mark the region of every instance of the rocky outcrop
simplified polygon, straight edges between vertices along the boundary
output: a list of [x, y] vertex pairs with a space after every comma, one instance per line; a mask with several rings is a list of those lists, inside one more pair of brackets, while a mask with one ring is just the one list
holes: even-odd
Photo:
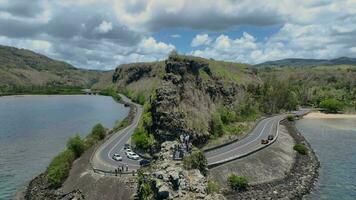
[[184, 169], [181, 161], [172, 161], [172, 151], [177, 142], [164, 142], [161, 146], [161, 150], [155, 163], [151, 166], [151, 170], [145, 172], [145, 183], [149, 182], [151, 187], [152, 191], [154, 191], [154, 199], [179, 199], [183, 200], [188, 199], [226, 199], [222, 196], [217, 194], [207, 194], [207, 179], [196, 169], [192, 170], [188, 170]]
[[74, 190], [68, 193], [63, 193], [60, 189], [56, 189], [52, 188], [48, 182], [46, 177], [46, 173], [43, 173], [32, 180], [27, 188], [24, 198], [24, 199], [29, 200], [80, 200], [84, 200], [85, 198], [81, 191], [79, 190]]
[[152, 67], [150, 64], [144, 63], [139, 63], [134, 65], [127, 64], [129, 65], [123, 65], [119, 68], [116, 68], [115, 72], [113, 76], [113, 81], [114, 83], [118, 81], [116, 80], [122, 79], [120, 80], [125, 80], [126, 84], [129, 84], [142, 78], [151, 76]]
[[224, 80], [213, 74], [207, 62], [189, 57], [183, 56], [171, 56], [165, 63], [165, 72], [161, 86], [156, 89], [156, 98], [152, 103], [153, 132], [157, 140], [161, 142], [168, 140], [173, 140], [177, 138], [182, 134], [187, 134], [191, 136], [195, 145], [199, 145], [205, 143], [209, 137], [209, 122], [211, 117], [211, 113], [215, 112], [216, 108], [223, 104], [228, 105], [235, 101], [237, 96], [243, 90], [235, 83]]

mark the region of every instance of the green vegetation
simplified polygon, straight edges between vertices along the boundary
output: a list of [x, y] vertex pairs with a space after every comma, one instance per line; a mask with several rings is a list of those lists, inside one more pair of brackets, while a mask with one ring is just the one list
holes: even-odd
[[331, 113], [336, 113], [342, 109], [344, 104], [339, 101], [335, 99], [327, 99], [322, 101], [321, 100], [319, 107], [325, 109], [326, 112]]
[[55, 157], [51, 162], [47, 169], [47, 178], [52, 187], [56, 188], [60, 187], [67, 177], [71, 168], [72, 164], [76, 158], [80, 157], [84, 152], [85, 150], [89, 148], [98, 141], [103, 139], [103, 129], [105, 137], [105, 128], [100, 124], [96, 124], [93, 128], [91, 133], [83, 140], [79, 135], [75, 135], [75, 136], [70, 138], [67, 142], [67, 149]]
[[288, 121], [294, 121], [295, 119], [293, 115], [288, 115], [287, 118]]
[[206, 176], [208, 171], [207, 168], [207, 160], [203, 152], [199, 151], [196, 151], [191, 154], [191, 155], [184, 157], [183, 162], [184, 167], [187, 169], [199, 169], [200, 172], [205, 176]]
[[144, 103], [144, 111], [142, 115], [142, 117], [133, 135], [132, 136], [132, 141], [134, 144], [135, 148], [142, 150], [146, 152], [152, 148], [156, 143], [154, 136], [150, 133], [152, 122], [151, 106], [149, 102]]
[[55, 157], [50, 164], [47, 170], [47, 177], [48, 179], [51, 184], [51, 186], [56, 188], [61, 186], [61, 185], [67, 177], [69, 173], [72, 163], [75, 159], [75, 155], [72, 151], [67, 149]]
[[210, 125], [211, 132], [214, 137], [219, 137], [223, 135], [224, 133], [224, 126], [223, 121], [222, 121], [219, 113], [214, 113], [212, 116], [212, 117]]
[[335, 112], [345, 110], [352, 112], [356, 112], [356, 81], [354, 81], [356, 76], [356, 66], [347, 66], [329, 66], [325, 67], [321, 66], [317, 67], [296, 67], [270, 68], [258, 69], [257, 72], [258, 76], [262, 78], [263, 84], [249, 87], [249, 91], [260, 104], [260, 108], [263, 112], [274, 113], [286, 110], [292, 110], [296, 105], [318, 107], [318, 106], [323, 108], [328, 112]]
[[293, 149], [298, 152], [298, 153], [302, 155], [306, 155], [308, 154], [308, 150], [306, 146], [303, 144], [297, 144], [295, 145], [294, 145]]
[[75, 158], [76, 158], [80, 157], [85, 150], [86, 150], [86, 146], [84, 141], [78, 134], [73, 137], [70, 138], [67, 143], [67, 149], [74, 153]]
[[228, 178], [228, 183], [231, 188], [231, 189], [236, 190], [245, 190], [248, 186], [248, 182], [246, 178], [247, 177], [239, 176], [235, 175], [237, 174], [231, 174]]
[[108, 87], [108, 88], [103, 89], [105, 90], [101, 90], [99, 94], [105, 96], [110, 96], [117, 101], [120, 101], [121, 100], [121, 96], [118, 94], [117, 90], [112, 87]]
[[0, 96], [3, 95], [10, 95], [31, 94], [45, 95], [64, 94], [69, 95], [72, 94], [83, 94], [82, 88], [81, 87], [73, 86], [1, 86], [0, 84]]
[[92, 128], [91, 135], [93, 137], [97, 140], [101, 140], [105, 138], [106, 134], [106, 131], [102, 124], [98, 123], [100, 124], [97, 124]]
[[142, 173], [140, 169], [138, 172], [138, 181], [139, 189], [138, 187], [139, 193], [138, 191], [139, 197], [139, 199], [145, 200], [149, 200], [156, 199], [155, 196], [154, 192], [150, 184], [145, 178], [143, 173]]
[[214, 181], [210, 180], [208, 182], [207, 192], [210, 194], [215, 193], [219, 193], [220, 187], [218, 183]]

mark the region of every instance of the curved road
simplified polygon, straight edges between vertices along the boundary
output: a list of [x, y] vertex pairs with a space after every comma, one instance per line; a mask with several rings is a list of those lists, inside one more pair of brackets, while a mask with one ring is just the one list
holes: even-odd
[[[130, 172], [132, 170], [136, 170], [140, 167], [139, 162], [140, 161], [128, 159], [123, 149], [125, 144], [127, 143], [134, 131], [141, 117], [143, 109], [141, 105], [135, 103], [126, 97], [122, 95], [120, 95], [124, 101], [134, 105], [136, 110], [135, 114], [134, 119], [131, 125], [122, 130], [121, 130], [113, 135], [101, 145], [95, 152], [92, 158], [91, 162], [94, 169], [98, 169], [104, 171], [113, 171], [117, 168], [122, 166], [123, 164], [126, 169], [127, 164]], [[121, 155], [123, 159], [122, 161], [116, 161], [112, 159], [113, 153], [117, 153]]]
[[272, 117], [266, 118], [260, 121], [250, 134], [249, 133], [246, 137], [241, 140], [225, 146], [212, 150], [205, 152], [205, 155], [208, 161], [208, 166], [213, 166], [219, 164], [245, 156], [262, 148], [266, 146], [266, 144], [261, 144], [261, 139], [267, 139], [269, 135], [273, 135], [276, 139], [279, 121], [285, 118], [285, 114]]
[[[205, 152], [205, 155], [208, 161], [208, 166], [211, 167], [248, 155], [263, 148], [267, 144], [261, 144], [261, 139], [267, 139], [268, 135], [274, 135], [274, 140], [272, 142], [278, 137], [278, 126], [280, 121], [284, 119], [287, 115], [276, 115], [278, 116], [269, 117], [264, 119], [259, 122], [250, 134], [249, 134], [243, 139], [225, 146]], [[142, 115], [142, 106], [133, 102], [125, 96], [120, 95], [124, 101], [134, 105], [136, 109], [135, 116], [132, 124], [115, 134], [101, 145], [95, 152], [91, 160], [93, 168], [105, 171], [112, 171], [118, 167], [129, 165], [129, 171], [136, 170], [140, 167], [138, 161], [132, 160], [127, 158], [123, 149], [125, 145], [133, 133]], [[295, 115], [300, 116], [305, 114], [310, 111], [307, 108], [294, 112]], [[112, 159], [113, 153], [119, 153], [123, 159], [122, 161], [116, 161]]]

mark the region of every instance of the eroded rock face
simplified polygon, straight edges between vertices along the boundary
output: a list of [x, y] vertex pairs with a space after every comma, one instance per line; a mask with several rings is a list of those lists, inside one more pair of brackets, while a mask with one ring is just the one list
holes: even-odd
[[126, 84], [130, 84], [130, 83], [138, 80], [144, 77], [148, 77], [151, 76], [152, 66], [148, 64], [144, 63], [140, 63], [133, 65], [127, 64], [129, 65], [123, 65], [119, 68], [116, 69], [114, 74], [113, 77], [113, 81], [114, 83], [118, 81], [119, 80], [125, 80]]
[[[225, 82], [213, 75], [209, 67], [208, 63], [187, 58], [180, 58], [170, 57], [165, 64], [165, 73], [162, 81], [162, 85], [156, 89], [156, 98], [152, 103], [153, 131], [156, 139], [160, 142], [177, 139], [182, 134], [189, 134], [193, 139], [193, 143], [197, 145], [205, 143], [209, 137], [209, 122], [211, 118], [211, 114], [215, 111], [217, 104], [229, 104], [234, 101], [236, 96], [241, 89], [236, 83], [229, 82]], [[201, 73], [205, 73], [203, 80]]]
[[199, 170], [185, 170], [181, 161], [172, 161], [172, 151], [173, 147], [179, 143], [175, 142], [164, 142], [161, 146], [161, 150], [156, 161], [152, 166], [152, 171], [146, 173], [148, 179], [152, 184], [152, 188], [155, 193], [155, 197], [158, 199], [179, 199], [183, 200], [190, 199], [224, 199], [224, 197], [216, 194], [212, 195], [207, 194], [207, 181], [205, 177], [201, 174]]

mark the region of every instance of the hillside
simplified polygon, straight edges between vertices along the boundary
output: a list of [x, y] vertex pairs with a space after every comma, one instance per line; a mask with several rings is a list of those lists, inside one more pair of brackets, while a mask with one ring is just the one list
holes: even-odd
[[321, 66], [325, 66], [346, 65], [356, 65], [356, 58], [340, 57], [341, 58], [332, 59], [326, 60], [328, 59], [307, 59], [291, 58], [273, 61], [269, 61], [255, 65], [253, 66], [258, 68], [275, 67], [306, 67]]
[[4, 92], [10, 92], [19, 88], [46, 87], [91, 87], [93, 84], [98, 82], [104, 72], [86, 70], [82, 69], [78, 69], [67, 63], [55, 60], [28, 50], [5, 46], [0, 46], [0, 90]]

